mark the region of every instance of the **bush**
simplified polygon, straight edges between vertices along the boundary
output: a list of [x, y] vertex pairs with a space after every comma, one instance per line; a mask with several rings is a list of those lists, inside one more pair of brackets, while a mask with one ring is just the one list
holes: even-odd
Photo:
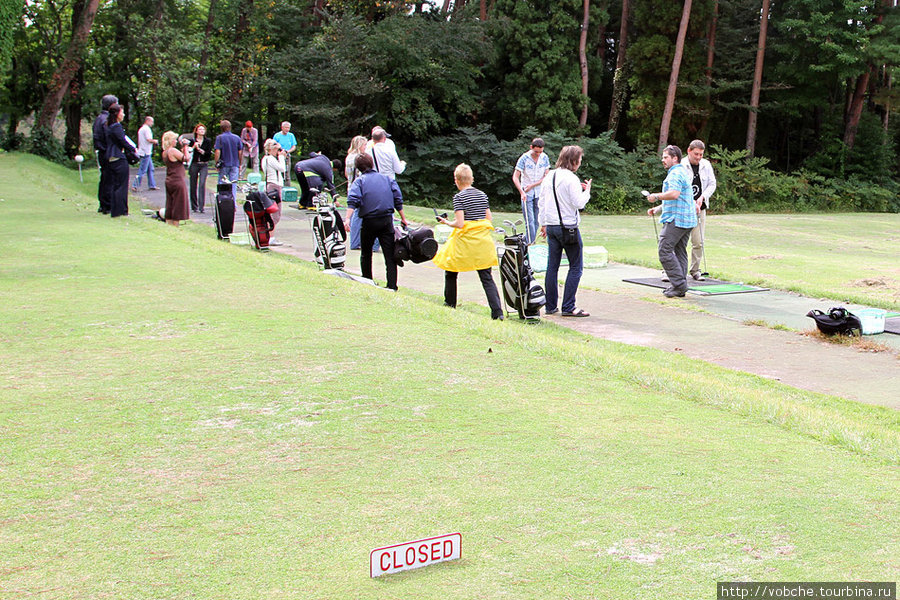
[[54, 162], [71, 167], [73, 163], [68, 158], [62, 145], [52, 134], [49, 130], [35, 128], [31, 134], [27, 141], [26, 148], [30, 153], [40, 156]]

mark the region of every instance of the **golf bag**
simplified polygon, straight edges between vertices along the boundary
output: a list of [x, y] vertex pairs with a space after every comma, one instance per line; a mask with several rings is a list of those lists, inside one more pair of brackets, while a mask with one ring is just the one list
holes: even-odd
[[503, 249], [499, 263], [499, 268], [504, 300], [507, 305], [515, 308], [520, 319], [540, 319], [540, 309], [545, 303], [545, 293], [543, 287], [535, 280], [528, 256], [528, 248], [524, 234], [505, 235]]
[[416, 229], [404, 228], [400, 226], [395, 226], [395, 236], [394, 257], [397, 265], [402, 267], [405, 261], [410, 261], [417, 264], [431, 260], [436, 254], [438, 250], [438, 244], [434, 238], [433, 229], [423, 226]]
[[217, 237], [220, 239], [225, 239], [229, 237], [233, 231], [234, 226], [235, 206], [232, 184], [228, 183], [219, 183], [217, 186], [217, 192], [214, 205], [214, 220], [216, 228]]
[[841, 334], [850, 336], [861, 335], [862, 326], [859, 318], [854, 315], [842, 307], [833, 307], [826, 313], [816, 309], [809, 311], [806, 316], [815, 319], [818, 330], [827, 335]]
[[346, 257], [346, 235], [344, 223], [337, 209], [330, 203], [321, 203], [316, 206], [315, 213], [312, 219], [312, 229], [315, 246], [315, 261], [325, 269], [343, 269]]
[[247, 194], [247, 199], [243, 206], [244, 211], [247, 216], [251, 238], [258, 249], [269, 248], [270, 233], [274, 227], [274, 222], [271, 215], [279, 210], [276, 203], [264, 193], [257, 191], [252, 191]]

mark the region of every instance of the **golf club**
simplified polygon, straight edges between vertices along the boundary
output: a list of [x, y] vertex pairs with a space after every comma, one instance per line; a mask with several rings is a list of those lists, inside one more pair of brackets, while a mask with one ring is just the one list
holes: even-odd
[[[655, 217], [652, 215], [650, 215], [653, 223], [656, 239], [659, 244], [659, 237], [658, 230]], [[650, 192], [646, 190], [642, 190], [641, 193], [645, 198], [649, 198]]]

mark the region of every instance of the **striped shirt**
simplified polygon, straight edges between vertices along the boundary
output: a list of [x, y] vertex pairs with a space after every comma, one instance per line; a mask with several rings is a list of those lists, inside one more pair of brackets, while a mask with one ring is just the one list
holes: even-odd
[[488, 196], [483, 192], [473, 187], [469, 187], [462, 190], [453, 197], [453, 212], [461, 210], [464, 212], [464, 220], [468, 221], [481, 220], [486, 218], [486, 212], [489, 208]]

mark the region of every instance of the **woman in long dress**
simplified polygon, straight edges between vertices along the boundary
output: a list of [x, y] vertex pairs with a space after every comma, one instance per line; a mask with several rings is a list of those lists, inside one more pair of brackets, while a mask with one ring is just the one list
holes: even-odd
[[184, 150], [190, 140], [182, 140], [182, 150], [177, 149], [178, 135], [172, 131], [167, 131], [162, 138], [162, 158], [166, 168], [165, 188], [166, 192], [165, 220], [169, 225], [178, 226], [180, 221], [189, 219], [189, 203], [184, 164], [185, 157]]

